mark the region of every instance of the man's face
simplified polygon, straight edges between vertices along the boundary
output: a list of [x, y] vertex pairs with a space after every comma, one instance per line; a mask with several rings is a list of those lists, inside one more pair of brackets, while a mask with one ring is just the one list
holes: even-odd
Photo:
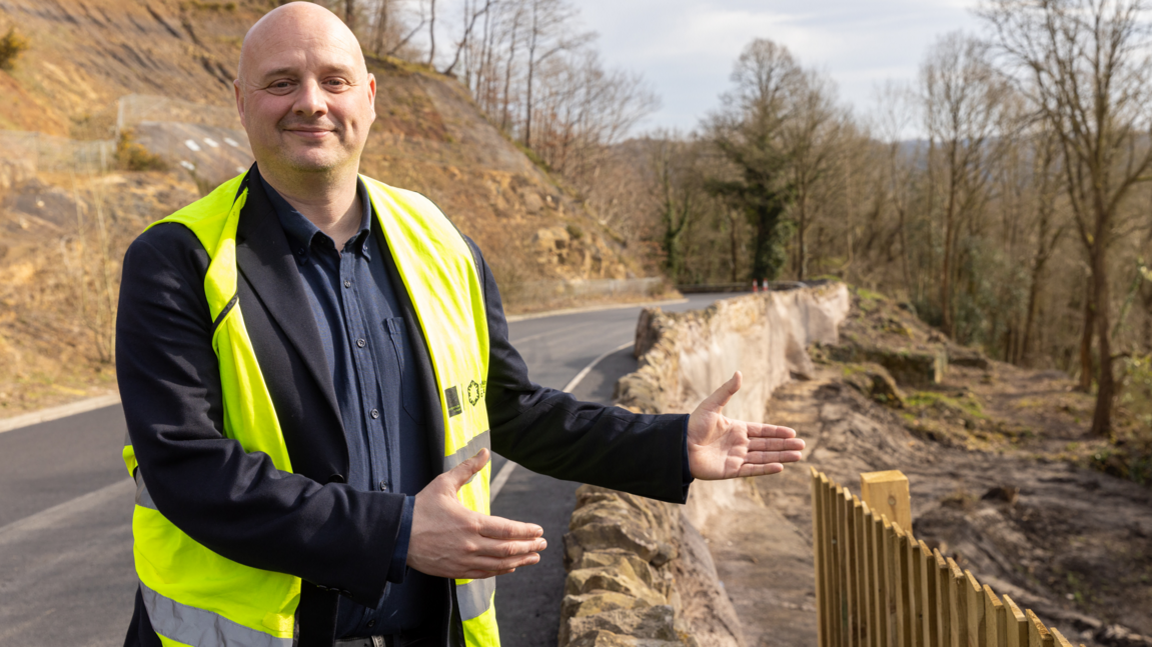
[[289, 18], [255, 36], [246, 46], [240, 77], [235, 85], [238, 108], [258, 163], [263, 167], [298, 173], [328, 172], [349, 164], [357, 164], [371, 124], [374, 120], [375, 78], [365, 70], [355, 42], [351, 42], [340, 29], [343, 25], [311, 24]]

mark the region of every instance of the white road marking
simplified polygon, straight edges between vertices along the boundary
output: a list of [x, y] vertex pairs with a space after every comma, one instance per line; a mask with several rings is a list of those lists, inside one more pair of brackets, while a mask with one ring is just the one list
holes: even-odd
[[[576, 388], [595, 366], [610, 355], [633, 345], [635, 342], [628, 342], [601, 354], [579, 372], [562, 390], [570, 393]], [[517, 464], [509, 459], [502, 467], [490, 484], [490, 501], [494, 501], [510, 477]]]
[[123, 499], [128, 506], [135, 492], [135, 483], [126, 476], [115, 483], [11, 523], [0, 528], [0, 547], [13, 544], [32, 533], [45, 530], [72, 520], [81, 512], [118, 498]]

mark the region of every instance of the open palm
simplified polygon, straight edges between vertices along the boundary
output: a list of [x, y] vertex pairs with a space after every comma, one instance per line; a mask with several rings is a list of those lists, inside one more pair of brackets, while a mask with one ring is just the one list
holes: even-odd
[[689, 419], [687, 440], [690, 469], [693, 477], [702, 480], [715, 480], [746, 476], [773, 474], [782, 471], [784, 463], [800, 461], [805, 442], [797, 437], [794, 430], [786, 427], [730, 419], [722, 414], [722, 409], [742, 385], [742, 375], [737, 371], [734, 376], [702, 402], [692, 413]]

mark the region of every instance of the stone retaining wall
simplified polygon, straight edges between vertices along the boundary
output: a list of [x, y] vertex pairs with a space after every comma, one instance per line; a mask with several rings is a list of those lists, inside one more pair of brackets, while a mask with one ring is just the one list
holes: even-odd
[[[720, 482], [694, 482], [687, 506], [677, 506], [587, 485], [580, 487], [565, 544], [565, 561], [568, 571], [559, 638], [560, 647], [745, 647], [736, 613], [718, 578], [706, 543], [697, 528], [732, 506], [738, 493], [746, 487], [740, 479]], [[641, 367], [617, 383], [616, 402], [634, 410], [651, 413], [688, 412], [736, 370], [744, 372], [744, 386], [724, 411], [727, 415], [757, 422], [764, 420], [765, 406], [773, 390], [795, 375], [805, 377], [813, 370], [806, 349], [812, 343], [836, 344], [838, 327], [847, 314], [851, 300], [844, 284], [831, 283], [727, 299], [702, 311], [674, 314], [646, 308], [638, 322], [636, 347]]]

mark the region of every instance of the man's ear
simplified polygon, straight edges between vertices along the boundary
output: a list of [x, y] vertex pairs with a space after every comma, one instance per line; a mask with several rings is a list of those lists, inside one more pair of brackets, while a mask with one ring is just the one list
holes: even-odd
[[374, 121], [376, 117], [375, 104], [375, 98], [377, 89], [375, 76], [371, 72], [367, 76], [367, 85], [369, 105], [372, 113], [372, 120]]
[[233, 84], [236, 104], [241, 123], [246, 129], [245, 118], [245, 108], [241, 83], [241, 79], [234, 79]]

